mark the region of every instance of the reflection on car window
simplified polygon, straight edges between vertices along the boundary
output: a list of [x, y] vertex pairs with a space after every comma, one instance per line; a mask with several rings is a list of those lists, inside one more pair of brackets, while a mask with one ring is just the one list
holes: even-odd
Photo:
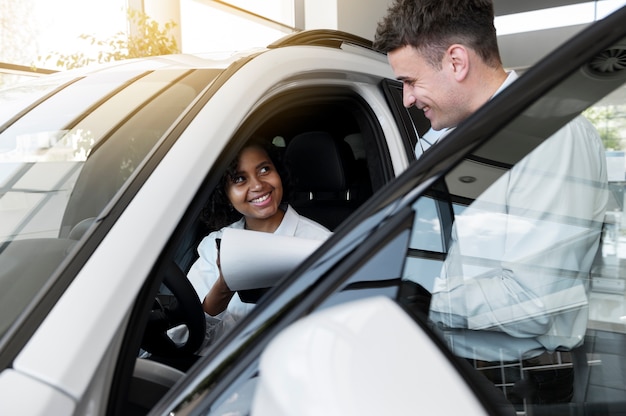
[[[551, 360], [555, 351], [571, 351], [581, 345], [586, 329], [588, 276], [598, 247], [607, 198], [606, 162], [600, 136], [584, 118], [577, 118], [548, 139], [501, 177], [475, 200], [461, 215], [456, 216], [451, 247], [432, 291], [430, 317], [442, 332], [451, 349], [459, 356], [490, 366], [501, 361], [507, 364], [527, 360]], [[545, 401], [566, 402], [571, 398], [573, 387], [565, 388], [564, 378], [571, 378], [571, 369], [564, 369], [543, 383], [562, 385], [563, 389]], [[529, 399], [524, 393], [520, 399]]]
[[[0, 288], [0, 302], [10, 306], [0, 319], [1, 335], [50, 277], [93, 221], [124, 187], [170, 126], [211, 80], [210, 70], [191, 72], [185, 69], [163, 71], [104, 73], [74, 80], [69, 78], [57, 90], [46, 84], [18, 88], [1, 96], [0, 100], [14, 98], [18, 100], [18, 104], [6, 106], [17, 111], [30, 105], [30, 111], [3, 117], [9, 121], [0, 134]], [[31, 261], [35, 253], [38, 261]]]
[[407, 255], [403, 273], [403, 279], [414, 282], [419, 284], [429, 291], [433, 289], [434, 279], [439, 273], [444, 255], [444, 236], [442, 223], [440, 213], [437, 208], [437, 201], [430, 197], [424, 197], [417, 200], [413, 207], [415, 214], [411, 236], [410, 247]]
[[[447, 345], [456, 356], [468, 361], [496, 385], [519, 412], [579, 401], [625, 403], [625, 386], [613, 389], [615, 364], [624, 362], [625, 322], [624, 280], [626, 272], [620, 268], [623, 246], [621, 240], [625, 159], [618, 137], [626, 138], [626, 130], [621, 120], [603, 121], [613, 127], [607, 134], [596, 116], [600, 111], [597, 107], [557, 128], [549, 113], [544, 112], [538, 124], [513, 122], [508, 129], [461, 162], [445, 179], [451, 194], [446, 198], [453, 205], [454, 221], [449, 251], [432, 242], [443, 241], [437, 230], [446, 228], [441, 212], [436, 210], [437, 198], [423, 196], [413, 204], [415, 218], [403, 278], [419, 283], [431, 292], [429, 319]], [[506, 140], [525, 139], [527, 156], [517, 148], [507, 153]], [[443, 253], [441, 262], [427, 255], [431, 250]], [[537, 117], [541, 103], [525, 115]], [[621, 381], [626, 370], [619, 364]], [[592, 377], [597, 386], [589, 387]]]

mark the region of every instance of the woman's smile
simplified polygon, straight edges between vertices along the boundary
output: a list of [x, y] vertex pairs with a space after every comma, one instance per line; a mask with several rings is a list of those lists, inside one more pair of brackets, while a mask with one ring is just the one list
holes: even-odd
[[250, 200], [250, 203], [257, 205], [261, 205], [271, 197], [271, 192], [256, 198]]

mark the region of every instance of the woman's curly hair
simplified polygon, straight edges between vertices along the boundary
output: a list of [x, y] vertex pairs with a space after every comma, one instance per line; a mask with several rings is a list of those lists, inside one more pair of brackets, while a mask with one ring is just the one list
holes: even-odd
[[242, 218], [242, 214], [235, 210], [229, 200], [226, 193], [226, 186], [231, 177], [236, 173], [240, 156], [244, 149], [251, 147], [257, 147], [265, 151], [274, 165], [281, 179], [283, 190], [282, 204], [289, 202], [290, 188], [290, 176], [286, 165], [284, 161], [282, 149], [272, 144], [269, 140], [263, 138], [255, 137], [247, 142], [239, 151], [235, 157], [228, 165], [218, 184], [212, 193], [202, 211], [202, 219], [208, 227], [209, 232], [218, 230]]

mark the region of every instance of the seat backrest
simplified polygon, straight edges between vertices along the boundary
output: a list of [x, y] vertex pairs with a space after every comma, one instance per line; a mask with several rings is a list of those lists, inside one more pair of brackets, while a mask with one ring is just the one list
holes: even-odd
[[298, 134], [288, 143], [285, 154], [285, 159], [290, 171], [294, 188], [292, 194], [292, 198], [289, 202], [299, 213], [320, 223], [332, 230], [355, 210], [361, 202], [354, 198], [352, 190], [354, 179], [355, 160], [348, 144], [342, 140], [336, 140], [328, 132], [320, 131], [312, 131]]

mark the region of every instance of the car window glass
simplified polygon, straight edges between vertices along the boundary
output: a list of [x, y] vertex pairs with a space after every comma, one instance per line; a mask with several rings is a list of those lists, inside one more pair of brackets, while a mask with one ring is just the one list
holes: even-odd
[[[390, 205], [401, 204], [401, 198], [387, 206], [389, 215], [378, 218], [380, 225], [338, 264], [315, 284], [337, 283], [312, 303], [302, 302], [312, 310], [382, 293], [415, 311], [414, 318], [425, 322], [458, 359], [489, 379], [521, 414], [549, 414], [557, 409], [565, 414], [585, 408], [603, 414], [622, 413], [626, 406], [624, 355], [626, 340], [622, 233], [623, 186], [626, 182], [622, 143], [626, 141], [626, 130], [623, 123], [624, 102], [623, 75], [591, 75], [585, 70], [577, 72], [505, 126], [463, 159], [429, 190], [409, 201], [410, 214]], [[595, 102], [600, 92], [609, 94], [606, 101]], [[596, 117], [592, 111], [611, 113], [608, 117]]]
[[12, 118], [19, 112], [29, 107], [35, 102], [65, 84], [72, 81], [68, 80], [63, 74], [59, 75], [50, 75], [26, 82], [13, 85], [0, 91], [0, 125], [3, 125]]
[[[37, 86], [33, 91], [24, 87], [26, 95], [33, 93], [33, 107], [29, 112], [13, 118], [0, 135], [0, 280], [2, 284], [0, 299], [9, 308], [0, 320], [0, 334], [4, 332], [52, 274], [93, 221], [133, 176], [134, 172], [174, 121], [212, 79], [209, 71], [168, 70], [159, 71], [118, 73], [100, 73], [92, 78], [80, 78], [74, 82], [67, 82], [40, 102], [36, 101], [41, 89]], [[37, 262], [31, 262], [32, 253], [37, 253]], [[52, 91], [44, 86], [45, 93]]]
[[[442, 263], [428, 267], [427, 262], [415, 256], [418, 247], [430, 244], [421, 221], [433, 218], [432, 199], [425, 196], [414, 202], [415, 219], [411, 246], [408, 250], [404, 278], [423, 284], [432, 293], [428, 318], [454, 354], [470, 363], [496, 385], [519, 412], [530, 412], [554, 406], [585, 401], [623, 409], [626, 404], [623, 382], [618, 389], [614, 383], [624, 377], [624, 354], [615, 347], [626, 343], [624, 285], [626, 273], [621, 266], [624, 157], [622, 142], [626, 135], [623, 119], [618, 115], [625, 105], [622, 82], [619, 78], [604, 88], [617, 91], [584, 112], [585, 117], [576, 116], [576, 110], [584, 111], [584, 99], [574, 104], [574, 96], [594, 84], [582, 70], [532, 107], [486, 144], [464, 159], [445, 179], [454, 215], [450, 246]], [[437, 213], [438, 225], [444, 228], [444, 219]], [[418, 280], [421, 275], [434, 276], [433, 280]]]
[[405, 250], [409, 234], [408, 229], [393, 236], [380, 250], [376, 250], [368, 259], [366, 263], [353, 272], [337, 292], [322, 304], [323, 308], [371, 296], [381, 295], [393, 298], [397, 295], [401, 276]]
[[433, 198], [426, 196], [417, 200], [413, 206], [416, 215], [413, 222], [410, 244], [406, 257], [406, 261], [403, 272], [403, 279], [417, 283], [421, 285], [428, 290], [432, 289], [434, 278], [438, 275], [444, 255], [444, 236], [441, 216], [437, 206], [438, 201]]
[[430, 126], [430, 121], [425, 117], [423, 112], [414, 106], [406, 108], [403, 103], [402, 84], [395, 80], [385, 79], [382, 83], [384, 93], [404, 139], [405, 150], [411, 161], [415, 156], [415, 147], [419, 138], [429, 130]]

